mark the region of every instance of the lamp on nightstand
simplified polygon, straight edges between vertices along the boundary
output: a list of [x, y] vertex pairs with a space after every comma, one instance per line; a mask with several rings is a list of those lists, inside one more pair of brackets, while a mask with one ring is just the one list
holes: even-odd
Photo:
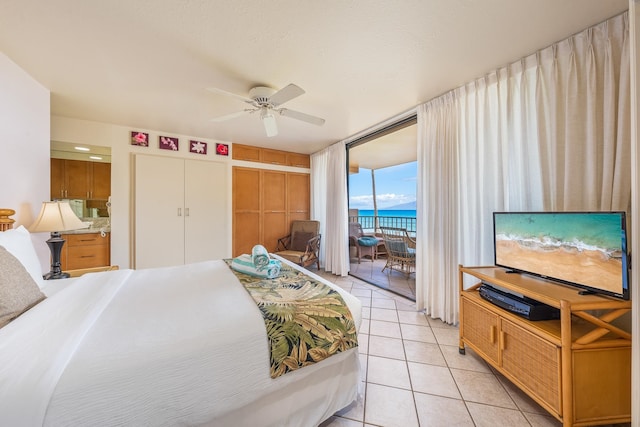
[[68, 202], [58, 201], [43, 202], [41, 211], [35, 222], [29, 227], [29, 231], [33, 233], [40, 232], [51, 232], [51, 238], [46, 240], [51, 252], [51, 271], [43, 276], [45, 280], [55, 279], [68, 278], [69, 274], [61, 271], [60, 256], [65, 240], [60, 236], [60, 232], [86, 228], [86, 225], [75, 215]]

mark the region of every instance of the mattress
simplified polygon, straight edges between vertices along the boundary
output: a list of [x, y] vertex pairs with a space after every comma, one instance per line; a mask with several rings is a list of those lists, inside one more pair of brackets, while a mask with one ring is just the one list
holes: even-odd
[[[318, 363], [273, 379], [269, 376], [269, 357], [264, 322], [253, 300], [221, 259], [182, 266], [142, 270], [120, 270], [90, 274], [74, 279], [61, 280], [44, 288], [48, 298], [0, 330], [0, 425], [84, 425], [101, 426], [128, 425], [166, 426], [183, 425], [238, 426], [315, 426], [355, 399], [359, 380], [359, 358], [357, 347], [332, 356]], [[348, 305], [358, 328], [361, 321], [360, 301], [340, 288], [305, 270], [307, 274], [337, 290]], [[281, 258], [283, 263], [298, 267]]]

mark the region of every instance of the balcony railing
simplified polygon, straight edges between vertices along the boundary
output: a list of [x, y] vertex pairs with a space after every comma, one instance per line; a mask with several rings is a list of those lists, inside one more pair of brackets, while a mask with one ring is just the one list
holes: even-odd
[[393, 227], [406, 229], [411, 236], [415, 237], [416, 231], [416, 217], [379, 216], [349, 216], [349, 222], [358, 222], [360, 223], [364, 233], [380, 233], [380, 227]]

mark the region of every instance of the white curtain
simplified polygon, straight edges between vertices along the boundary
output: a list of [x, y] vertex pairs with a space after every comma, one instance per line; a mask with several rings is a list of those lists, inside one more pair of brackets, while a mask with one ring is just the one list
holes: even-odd
[[310, 178], [311, 190], [311, 219], [320, 221], [320, 227], [321, 240], [320, 251], [320, 262], [321, 266], [325, 266], [325, 259], [326, 245], [325, 241], [326, 231], [326, 217], [327, 195], [327, 173], [328, 149], [326, 149], [311, 155], [311, 174]]
[[630, 149], [628, 19], [625, 13], [457, 89], [418, 107], [418, 233], [416, 291], [418, 308], [448, 323], [456, 323], [458, 318], [458, 265], [493, 265], [492, 212], [503, 210], [627, 210], [630, 204], [631, 186]]
[[321, 243], [321, 263], [326, 271], [342, 276], [346, 276], [349, 270], [348, 235], [348, 215], [346, 157], [346, 148], [344, 142], [339, 142], [311, 156], [312, 208], [312, 217], [321, 221], [322, 238]]

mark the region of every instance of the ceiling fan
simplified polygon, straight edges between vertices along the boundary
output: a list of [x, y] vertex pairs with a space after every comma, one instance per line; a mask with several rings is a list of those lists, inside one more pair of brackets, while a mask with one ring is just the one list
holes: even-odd
[[280, 107], [284, 103], [305, 93], [305, 91], [295, 84], [290, 84], [285, 87], [277, 91], [268, 87], [260, 86], [252, 88], [249, 92], [249, 97], [239, 95], [216, 88], [208, 88], [210, 91], [233, 97], [249, 104], [252, 108], [245, 108], [244, 110], [211, 119], [211, 121], [218, 122], [229, 120], [247, 114], [259, 112], [268, 138], [277, 135], [278, 131], [275, 116], [277, 114], [320, 126], [324, 124], [325, 120], [302, 112]]

